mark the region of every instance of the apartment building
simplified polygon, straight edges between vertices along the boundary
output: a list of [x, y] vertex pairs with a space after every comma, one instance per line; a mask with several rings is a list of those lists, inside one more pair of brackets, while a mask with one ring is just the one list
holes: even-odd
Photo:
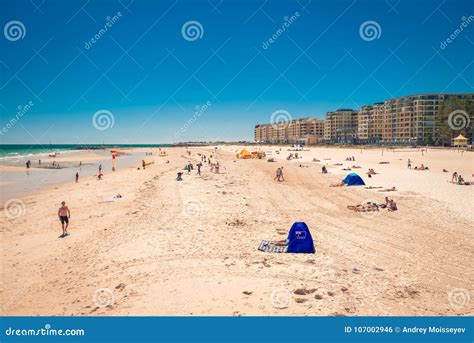
[[326, 122], [324, 132], [324, 141], [327, 143], [332, 143], [351, 144], [357, 142], [358, 122], [358, 112], [351, 109], [340, 109], [333, 112], [327, 112], [326, 118]]
[[[436, 128], [438, 113], [443, 102], [452, 97], [456, 99], [474, 101], [474, 94], [421, 94], [419, 95], [411, 95], [393, 99], [389, 99], [384, 102], [384, 111], [382, 135], [382, 142], [389, 143], [407, 143], [412, 142], [425, 143], [436, 140], [437, 136]], [[471, 118], [474, 113], [470, 113]]]
[[322, 142], [324, 129], [324, 120], [313, 118], [301, 118], [282, 123], [256, 125], [254, 131], [254, 138], [256, 142], [266, 143], [313, 144]]
[[[440, 117], [439, 113], [446, 100], [462, 101], [468, 115], [467, 121], [471, 126], [464, 128], [464, 132], [471, 143], [474, 135], [474, 94], [470, 94], [418, 94], [389, 99], [372, 105], [362, 106], [359, 110], [341, 109], [331, 112], [327, 112], [325, 120], [311, 118], [295, 119], [288, 123], [259, 125], [255, 127], [255, 141], [273, 143], [300, 143], [313, 144], [321, 142], [332, 144], [350, 144], [354, 143], [369, 144], [383, 143], [388, 144], [422, 144], [435, 142], [439, 135], [440, 125], [447, 127], [447, 117], [445, 124], [446, 110], [442, 115], [442, 123], [439, 122]], [[454, 106], [452, 110], [458, 109]]]
[[371, 144], [380, 142], [382, 139], [383, 123], [383, 119], [385, 108], [384, 103], [376, 103], [373, 105], [362, 106], [357, 115], [357, 137], [358, 143], [371, 143]]

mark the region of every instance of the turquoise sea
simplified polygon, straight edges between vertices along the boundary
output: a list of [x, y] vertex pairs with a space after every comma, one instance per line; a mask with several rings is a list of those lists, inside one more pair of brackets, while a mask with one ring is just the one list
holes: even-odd
[[111, 148], [131, 148], [138, 147], [136, 148], [147, 147], [168, 147], [172, 145], [168, 144], [0, 144], [0, 159], [17, 158], [15, 159], [26, 157], [63, 151], [73, 150], [79, 147], [87, 148], [88, 147], [102, 147], [106, 149]]

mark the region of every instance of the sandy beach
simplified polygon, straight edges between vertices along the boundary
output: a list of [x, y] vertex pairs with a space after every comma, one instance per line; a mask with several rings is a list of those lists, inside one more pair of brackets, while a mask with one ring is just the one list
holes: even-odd
[[[142, 171], [136, 164], [113, 171], [106, 167], [104, 179], [99, 182], [94, 176], [82, 178], [79, 183], [66, 182], [19, 197], [18, 216], [4, 214], [1, 218], [2, 282], [1, 289], [2, 315], [224, 315], [239, 316], [262, 315], [301, 315], [305, 316], [374, 315], [474, 315], [473, 286], [474, 237], [473, 230], [474, 186], [461, 186], [450, 183], [452, 172], [456, 171], [469, 181], [473, 180], [474, 158], [473, 153], [436, 149], [421, 150], [405, 148], [401, 150], [318, 148], [298, 152], [299, 159], [287, 160], [288, 147], [258, 147], [277, 161], [273, 163], [262, 160], [241, 160], [234, 158], [239, 146], [193, 147], [189, 157], [185, 148], [169, 148], [167, 157], [158, 157], [158, 149], [153, 149], [152, 164]], [[271, 254], [257, 251], [258, 244], [265, 239], [285, 239], [291, 225], [297, 221], [305, 221], [311, 230], [316, 250], [316, 254]], [[200, 159], [199, 154], [212, 155], [221, 165], [220, 174], [212, 173], [206, 163], [200, 176], [184, 172], [182, 183], [175, 181], [176, 175], [189, 162], [196, 164]], [[346, 207], [371, 201], [383, 202], [385, 195], [397, 201], [398, 212], [357, 213]], [[338, 182], [349, 172], [357, 172], [371, 187], [396, 188], [396, 192], [379, 192], [380, 188], [348, 187], [330, 188], [330, 184]], [[70, 236], [62, 239], [57, 211], [63, 199], [71, 209]], [[284, 166], [284, 182], [274, 181], [275, 169]], [[408, 157], [414, 166], [425, 165], [430, 170], [420, 171], [407, 169]], [[366, 172], [372, 167], [378, 174], [368, 179]], [[329, 174], [321, 174], [322, 165], [327, 165]], [[362, 167], [347, 171], [341, 170], [354, 165]], [[355, 156], [355, 161], [344, 161], [347, 156]], [[91, 164], [98, 160], [90, 155]]]

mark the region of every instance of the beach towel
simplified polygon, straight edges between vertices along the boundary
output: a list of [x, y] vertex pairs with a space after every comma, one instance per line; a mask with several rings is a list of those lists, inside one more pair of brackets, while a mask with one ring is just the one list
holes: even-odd
[[284, 246], [276, 245], [276, 241], [264, 240], [263, 239], [258, 248], [258, 250], [265, 252], [272, 253], [286, 253], [288, 249], [288, 246]]

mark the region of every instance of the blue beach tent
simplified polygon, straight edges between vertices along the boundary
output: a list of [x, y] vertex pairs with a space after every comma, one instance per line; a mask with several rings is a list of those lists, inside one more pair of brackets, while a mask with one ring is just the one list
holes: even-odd
[[295, 222], [292, 226], [288, 235], [288, 248], [287, 253], [315, 253], [315, 250], [312, 237], [308, 227], [304, 222]]
[[346, 185], [350, 186], [365, 185], [365, 183], [361, 177], [357, 174], [355, 173], [351, 173], [347, 175], [343, 181]]

